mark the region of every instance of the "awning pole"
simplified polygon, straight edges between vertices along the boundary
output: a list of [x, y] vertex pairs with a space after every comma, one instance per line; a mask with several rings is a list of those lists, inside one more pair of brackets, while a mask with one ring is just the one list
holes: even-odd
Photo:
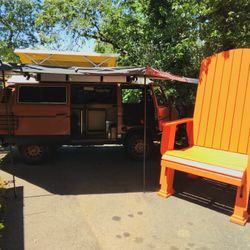
[[[5, 74], [4, 70], [2, 70], [2, 74], [3, 82], [4, 91], [5, 99], [4, 97], [5, 102], [6, 114], [7, 118], [8, 134], [9, 139], [11, 139], [11, 132], [10, 117], [8, 107], [6, 87], [5, 80]], [[9, 145], [10, 159], [12, 167], [14, 164], [13, 151], [11, 143]], [[15, 176], [16, 175], [12, 174], [12, 179], [14, 191], [14, 197], [17, 198], [16, 187], [16, 183]]]
[[143, 121], [144, 127], [144, 132], [143, 149], [143, 191], [145, 194], [146, 190], [146, 147], [147, 131], [147, 118], [146, 113], [147, 103], [147, 99], [146, 82], [146, 76], [144, 76], [144, 123]]

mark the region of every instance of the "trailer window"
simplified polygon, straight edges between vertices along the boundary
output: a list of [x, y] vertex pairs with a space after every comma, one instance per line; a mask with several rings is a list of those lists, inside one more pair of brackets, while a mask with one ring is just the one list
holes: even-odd
[[20, 86], [19, 89], [18, 98], [18, 102], [23, 103], [50, 103], [61, 104], [66, 103], [66, 87], [38, 87], [24, 86]]

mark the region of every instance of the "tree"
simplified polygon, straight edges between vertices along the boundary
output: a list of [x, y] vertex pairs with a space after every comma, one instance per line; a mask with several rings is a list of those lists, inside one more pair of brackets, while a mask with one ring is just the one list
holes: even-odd
[[13, 52], [15, 48], [24, 48], [34, 46], [38, 41], [37, 31], [35, 25], [36, 14], [38, 11], [39, 1], [25, 0], [0, 0], [0, 54], [3, 60], [8, 61], [18, 61], [18, 57]]
[[203, 50], [204, 52], [204, 57], [212, 54], [218, 52], [235, 48], [250, 47], [250, 14], [249, 16], [250, 9], [249, 0], [229, 0], [225, 1], [221, 0], [206, 0], [206, 11], [199, 18], [201, 38], [204, 42]]
[[[171, 0], [167, 1], [157, 0], [44, 0], [39, 3], [39, 0], [1, 0], [0, 31], [2, 35], [0, 39], [2, 52], [11, 50], [15, 47], [23, 47], [35, 45], [38, 41], [37, 32], [39, 32], [40, 43], [50, 48], [59, 49], [78, 50], [89, 39], [94, 39], [96, 43], [95, 50], [99, 52], [114, 52], [120, 54], [118, 64], [123, 65], [145, 65], [149, 64], [156, 68], [191, 77], [197, 77], [200, 63], [202, 58], [223, 50], [240, 47], [249, 47], [250, 39], [249, 35], [250, 25], [248, 0], [204, 0], [200, 1], [192, 0]], [[184, 100], [185, 104], [192, 103], [195, 93], [195, 89], [188, 86], [168, 84], [168, 93], [181, 104]], [[10, 54], [7, 58], [11, 58], [14, 54]]]
[[[145, 65], [149, 64], [160, 69], [192, 77], [197, 77], [201, 59], [218, 51], [239, 47], [249, 47], [249, 21], [248, 0], [208, 0], [198, 1], [172, 0], [168, 1], [154, 0], [95, 0], [89, 1], [85, 0], [59, 1], [45, 0], [42, 11], [37, 23], [41, 25], [46, 35], [55, 34], [51, 31], [59, 28], [65, 30], [72, 35], [76, 41], [93, 38], [97, 41], [95, 49], [99, 52], [115, 52], [120, 54], [119, 65]], [[167, 83], [168, 94], [173, 96], [177, 103], [187, 106], [193, 102], [195, 94], [195, 87], [191, 88], [185, 85], [175, 85]]]
[[198, 1], [172, 0], [168, 1], [152, 0], [76, 0], [45, 0], [41, 12], [38, 16], [37, 22], [43, 29], [43, 37], [59, 34], [58, 30], [64, 30], [63, 38], [66, 38], [65, 33], [71, 34], [73, 48], [80, 41], [85, 42], [87, 38], [91, 38], [96, 40], [96, 50], [103, 51], [107, 50], [117, 52], [121, 54], [120, 64], [124, 64], [135, 65], [149, 63], [163, 69], [173, 70], [180, 73], [195, 75], [197, 72], [201, 58], [219, 51], [237, 47], [244, 47], [249, 46], [249, 29], [248, 0], [208, 0]]
[[66, 39], [71, 41], [67, 43], [70, 44], [69, 50], [73, 50], [77, 49], [88, 39], [94, 39], [97, 41], [103, 41], [106, 43], [111, 43], [108, 39], [100, 29], [100, 23], [102, 19], [102, 14], [106, 12], [102, 9], [106, 9], [109, 1], [93, 0], [90, 1], [86, 0], [74, 0], [70, 1], [66, 0], [44, 0], [44, 2], [40, 13], [36, 21], [37, 26], [41, 28], [40, 33], [41, 38], [41, 42], [46, 45], [50, 45], [52, 41], [60, 47], [64, 43]]
[[96, 48], [97, 52], [115, 52], [120, 54], [119, 65], [145, 65], [150, 64], [155, 67], [181, 74], [196, 76], [198, 71], [200, 59], [202, 54], [200, 49], [202, 45], [198, 35], [197, 20], [198, 11], [202, 11], [205, 6], [197, 4], [194, 0], [187, 4], [182, 4], [180, 0], [170, 1], [151, 1], [145, 0], [123, 1], [119, 0], [89, 1], [75, 0], [71, 1], [63, 0], [59, 1], [45, 0], [42, 10], [37, 19], [37, 24], [43, 29], [43, 37], [50, 37], [59, 34], [58, 29], [64, 30], [69, 34], [73, 34], [73, 40], [71, 44], [75, 45], [80, 41], [84, 42], [86, 39], [91, 38], [96, 40]]

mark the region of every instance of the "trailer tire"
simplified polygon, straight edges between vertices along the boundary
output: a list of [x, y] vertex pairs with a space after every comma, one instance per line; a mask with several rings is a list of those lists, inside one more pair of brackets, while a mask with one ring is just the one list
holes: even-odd
[[[125, 140], [124, 145], [124, 146], [127, 152], [132, 159], [139, 161], [143, 160], [144, 154], [144, 141], [143, 134], [141, 133], [132, 133], [128, 135], [127, 136]], [[148, 138], [146, 144], [146, 159], [149, 158], [150, 155], [152, 151], [153, 145], [153, 144], [152, 140]]]
[[23, 161], [28, 164], [35, 165], [43, 163], [48, 157], [49, 155], [49, 147], [45, 145], [29, 144], [31, 145], [22, 145], [18, 146], [18, 148], [19, 154], [20, 154]]

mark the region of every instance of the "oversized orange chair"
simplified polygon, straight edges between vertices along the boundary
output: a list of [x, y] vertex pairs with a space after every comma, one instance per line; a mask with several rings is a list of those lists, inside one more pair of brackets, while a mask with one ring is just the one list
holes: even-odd
[[[230, 218], [231, 222], [237, 223], [243, 226], [247, 221], [249, 216], [247, 210], [249, 198], [250, 178], [250, 49], [234, 49], [216, 54], [203, 60], [201, 67], [194, 114], [194, 118], [187, 118], [163, 124], [163, 132], [161, 144], [161, 153], [162, 153], [160, 182], [161, 188], [159, 192], [161, 196], [168, 197], [173, 194], [173, 182], [175, 169], [181, 171], [199, 176], [208, 178], [237, 186], [237, 191], [234, 212]], [[186, 124], [186, 128], [189, 142], [189, 147], [179, 150], [174, 150], [174, 144], [176, 129], [178, 124]]]

